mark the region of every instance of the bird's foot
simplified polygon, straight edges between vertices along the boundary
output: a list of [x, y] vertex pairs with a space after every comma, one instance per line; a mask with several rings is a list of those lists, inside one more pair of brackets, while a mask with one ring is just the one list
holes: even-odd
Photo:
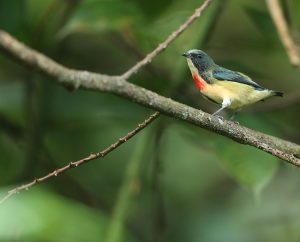
[[214, 115], [214, 116], [223, 121], [225, 120], [224, 117], [223, 117], [219, 115]]
[[224, 117], [220, 116], [215, 116], [217, 117], [220, 124], [223, 125], [224, 123], [224, 119], [225, 121]]
[[[224, 123], [224, 119], [225, 121], [224, 117], [217, 115], [213, 115], [215, 114], [211, 115], [211, 116], [216, 117], [221, 125], [225, 124]], [[212, 118], [210, 117], [208, 118], [211, 123]]]

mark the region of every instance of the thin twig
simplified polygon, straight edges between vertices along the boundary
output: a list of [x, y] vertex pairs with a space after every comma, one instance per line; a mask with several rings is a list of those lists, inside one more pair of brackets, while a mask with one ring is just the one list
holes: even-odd
[[292, 65], [299, 66], [300, 62], [299, 51], [297, 46], [294, 42], [290, 34], [289, 33], [288, 26], [284, 17], [278, 0], [266, 0], [267, 5], [270, 13], [272, 17], [274, 23], [276, 27], [280, 38], [282, 43], [284, 46], [289, 57], [290, 61]]
[[30, 189], [33, 186], [43, 182], [51, 178], [56, 177], [70, 169], [78, 167], [88, 162], [96, 159], [105, 157], [106, 155], [130, 139], [142, 130], [147, 126], [159, 116], [159, 112], [155, 112], [140, 124], [133, 130], [125, 135], [124, 137], [120, 138], [114, 143], [105, 149], [99, 152], [90, 154], [89, 156], [84, 158], [77, 161], [69, 162], [67, 165], [57, 169], [42, 177], [34, 179], [34, 180], [24, 185], [22, 185], [16, 188], [9, 191], [5, 197], [3, 197], [0, 201], [0, 205], [12, 196], [20, 192], [21, 191]]
[[126, 80], [129, 78], [141, 68], [149, 63], [159, 54], [165, 49], [166, 49], [168, 45], [172, 42], [190, 26], [195, 20], [201, 16], [204, 11], [210, 4], [213, 0], [205, 0], [203, 4], [198, 8], [195, 11], [180, 27], [169, 35], [165, 41], [161, 43], [152, 51], [150, 53], [146, 55], [144, 59], [138, 62], [131, 68], [121, 75], [121, 78]]

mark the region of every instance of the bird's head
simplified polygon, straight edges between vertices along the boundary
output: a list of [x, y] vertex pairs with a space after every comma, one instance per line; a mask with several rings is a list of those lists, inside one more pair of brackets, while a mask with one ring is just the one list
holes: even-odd
[[206, 70], [215, 64], [212, 58], [203, 51], [195, 49], [192, 49], [183, 54], [184, 58], [185, 57], [192, 62], [192, 64], [196, 67], [198, 71], [202, 72]]

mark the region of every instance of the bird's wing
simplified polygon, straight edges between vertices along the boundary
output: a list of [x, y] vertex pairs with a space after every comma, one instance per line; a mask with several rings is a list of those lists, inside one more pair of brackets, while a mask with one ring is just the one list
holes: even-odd
[[251, 86], [255, 88], [256, 89], [265, 89], [262, 87], [251, 79], [251, 78], [247, 76], [242, 73], [233, 71], [224, 68], [220, 68], [218, 69], [213, 71], [212, 74], [214, 78], [220, 81], [230, 81], [239, 83]]

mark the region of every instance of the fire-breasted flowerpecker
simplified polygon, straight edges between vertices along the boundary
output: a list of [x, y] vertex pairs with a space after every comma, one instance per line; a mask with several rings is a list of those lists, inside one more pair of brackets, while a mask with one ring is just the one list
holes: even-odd
[[226, 69], [216, 64], [211, 57], [201, 50], [192, 49], [182, 55], [187, 58], [187, 62], [196, 86], [204, 97], [218, 104], [223, 105], [213, 115], [218, 114], [222, 109], [228, 108], [238, 112], [243, 107], [268, 98], [272, 96], [283, 96], [283, 93], [267, 89], [259, 85], [246, 75], [242, 73]]

